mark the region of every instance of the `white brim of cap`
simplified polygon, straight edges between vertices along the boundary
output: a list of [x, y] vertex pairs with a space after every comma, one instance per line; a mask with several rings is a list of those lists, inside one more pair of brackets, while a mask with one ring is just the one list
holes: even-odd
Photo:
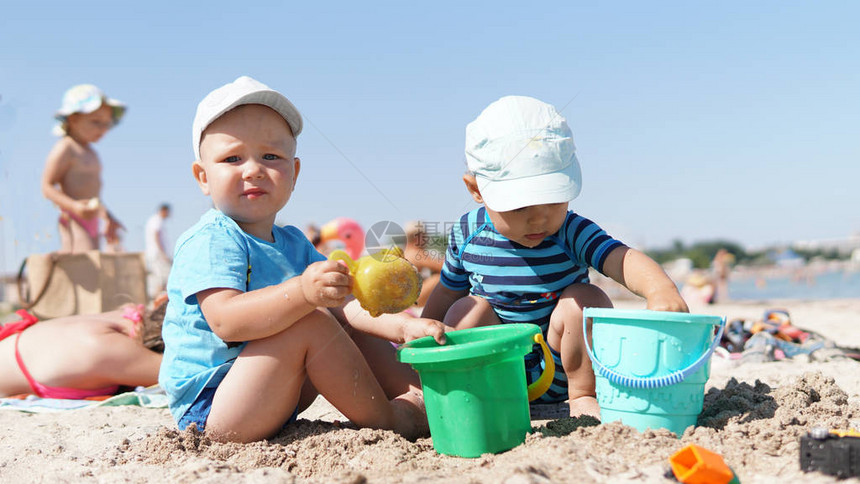
[[580, 194], [579, 176], [573, 177], [569, 174], [564, 172], [555, 172], [547, 174], [523, 178], [507, 180], [494, 180], [478, 175], [476, 177], [478, 189], [487, 207], [496, 212], [505, 212], [529, 206], [570, 202]]
[[268, 107], [279, 113], [287, 122], [296, 138], [302, 131], [302, 119], [298, 110], [288, 99], [278, 92], [273, 90], [253, 92], [241, 97], [233, 103], [224, 109], [213, 118], [213, 121], [228, 111], [241, 105], [252, 104], [260, 104]]
[[290, 127], [294, 137], [298, 137], [302, 130], [303, 125], [301, 115], [295, 106], [281, 94], [273, 90], [263, 90], [249, 93], [236, 99], [235, 101], [215, 112], [210, 114], [204, 123], [197, 123], [195, 119], [194, 146], [196, 159], [200, 158], [199, 148], [203, 131], [211, 124], [227, 112], [241, 105], [258, 104], [266, 106], [276, 111], [283, 117]]

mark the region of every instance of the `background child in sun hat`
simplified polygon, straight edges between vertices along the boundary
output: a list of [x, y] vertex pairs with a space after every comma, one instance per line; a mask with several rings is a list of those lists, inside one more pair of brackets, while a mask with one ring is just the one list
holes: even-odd
[[[612, 307], [611, 301], [602, 290], [588, 282], [588, 267], [593, 267], [647, 300], [647, 309], [685, 312], [689, 310], [674, 284], [658, 264], [644, 254], [607, 235], [597, 224], [567, 209], [570, 201], [580, 193], [581, 174], [570, 127], [553, 106], [527, 96], [506, 96], [489, 105], [466, 129], [466, 154], [469, 172], [462, 177], [472, 198], [482, 206], [463, 215], [452, 227], [441, 279], [423, 311], [423, 317], [438, 319], [458, 329], [487, 325], [524, 322], [539, 324], [554, 355], [557, 370], [551, 389], [536, 402], [569, 401], [571, 417], [586, 414], [599, 418], [594, 376], [584, 347], [582, 312], [584, 307]], [[545, 365], [538, 349], [526, 357], [527, 377], [530, 384]]]
[[89, 84], [72, 86], [64, 94], [61, 107], [54, 116], [59, 122], [53, 132], [60, 137], [48, 155], [41, 183], [42, 194], [60, 209], [59, 228], [62, 252], [81, 252], [100, 248], [100, 219], [106, 221], [105, 236], [109, 245], [118, 244], [118, 230], [124, 227], [107, 209], [100, 198], [102, 183], [101, 176], [102, 164], [92, 145], [101, 139], [105, 133], [119, 122], [126, 110], [125, 104], [109, 98], [96, 86]]
[[211, 92], [199, 104], [193, 125], [193, 147], [196, 156], [191, 168], [200, 189], [211, 198], [214, 207], [178, 239], [168, 283], [169, 302], [162, 333], [166, 347], [159, 380], [170, 398], [170, 408], [181, 430], [192, 424], [218, 440], [251, 441], [271, 437], [313, 401], [319, 392], [357, 426], [392, 429], [410, 438], [428, 432], [418, 376], [409, 366], [396, 362], [391, 341], [402, 342], [429, 335], [443, 343], [445, 326], [437, 321], [392, 314], [373, 318], [350, 298], [352, 279], [346, 267], [319, 254], [298, 227], [274, 225], [276, 214], [291, 198], [302, 165], [296, 156], [296, 137], [302, 132], [302, 116], [286, 97], [253, 79], [244, 76]]

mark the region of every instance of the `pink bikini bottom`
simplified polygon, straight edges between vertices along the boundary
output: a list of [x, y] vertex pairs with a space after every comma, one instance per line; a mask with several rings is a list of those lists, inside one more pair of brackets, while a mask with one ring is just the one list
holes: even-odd
[[99, 235], [99, 217], [94, 217], [90, 219], [84, 219], [73, 213], [65, 210], [60, 214], [59, 223], [65, 227], [68, 227], [72, 221], [76, 222], [79, 225], [86, 231], [91, 238], [97, 239]]

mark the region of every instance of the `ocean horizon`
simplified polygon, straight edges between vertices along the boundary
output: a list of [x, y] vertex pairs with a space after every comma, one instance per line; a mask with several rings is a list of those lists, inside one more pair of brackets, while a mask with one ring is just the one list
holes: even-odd
[[810, 300], [856, 298], [860, 297], [860, 271], [849, 269], [837, 269], [821, 271], [801, 271], [790, 273], [760, 274], [734, 274], [730, 277], [728, 287], [729, 299], [741, 301], [777, 299], [795, 299]]

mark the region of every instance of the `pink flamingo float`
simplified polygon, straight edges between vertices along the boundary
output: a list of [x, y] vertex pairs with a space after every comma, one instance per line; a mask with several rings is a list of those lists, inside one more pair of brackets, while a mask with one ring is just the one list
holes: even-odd
[[361, 255], [365, 246], [365, 232], [359, 223], [351, 218], [343, 217], [338, 217], [328, 222], [321, 227], [320, 232], [320, 238], [323, 243], [337, 240], [343, 243], [345, 252], [353, 259], [358, 259]]

